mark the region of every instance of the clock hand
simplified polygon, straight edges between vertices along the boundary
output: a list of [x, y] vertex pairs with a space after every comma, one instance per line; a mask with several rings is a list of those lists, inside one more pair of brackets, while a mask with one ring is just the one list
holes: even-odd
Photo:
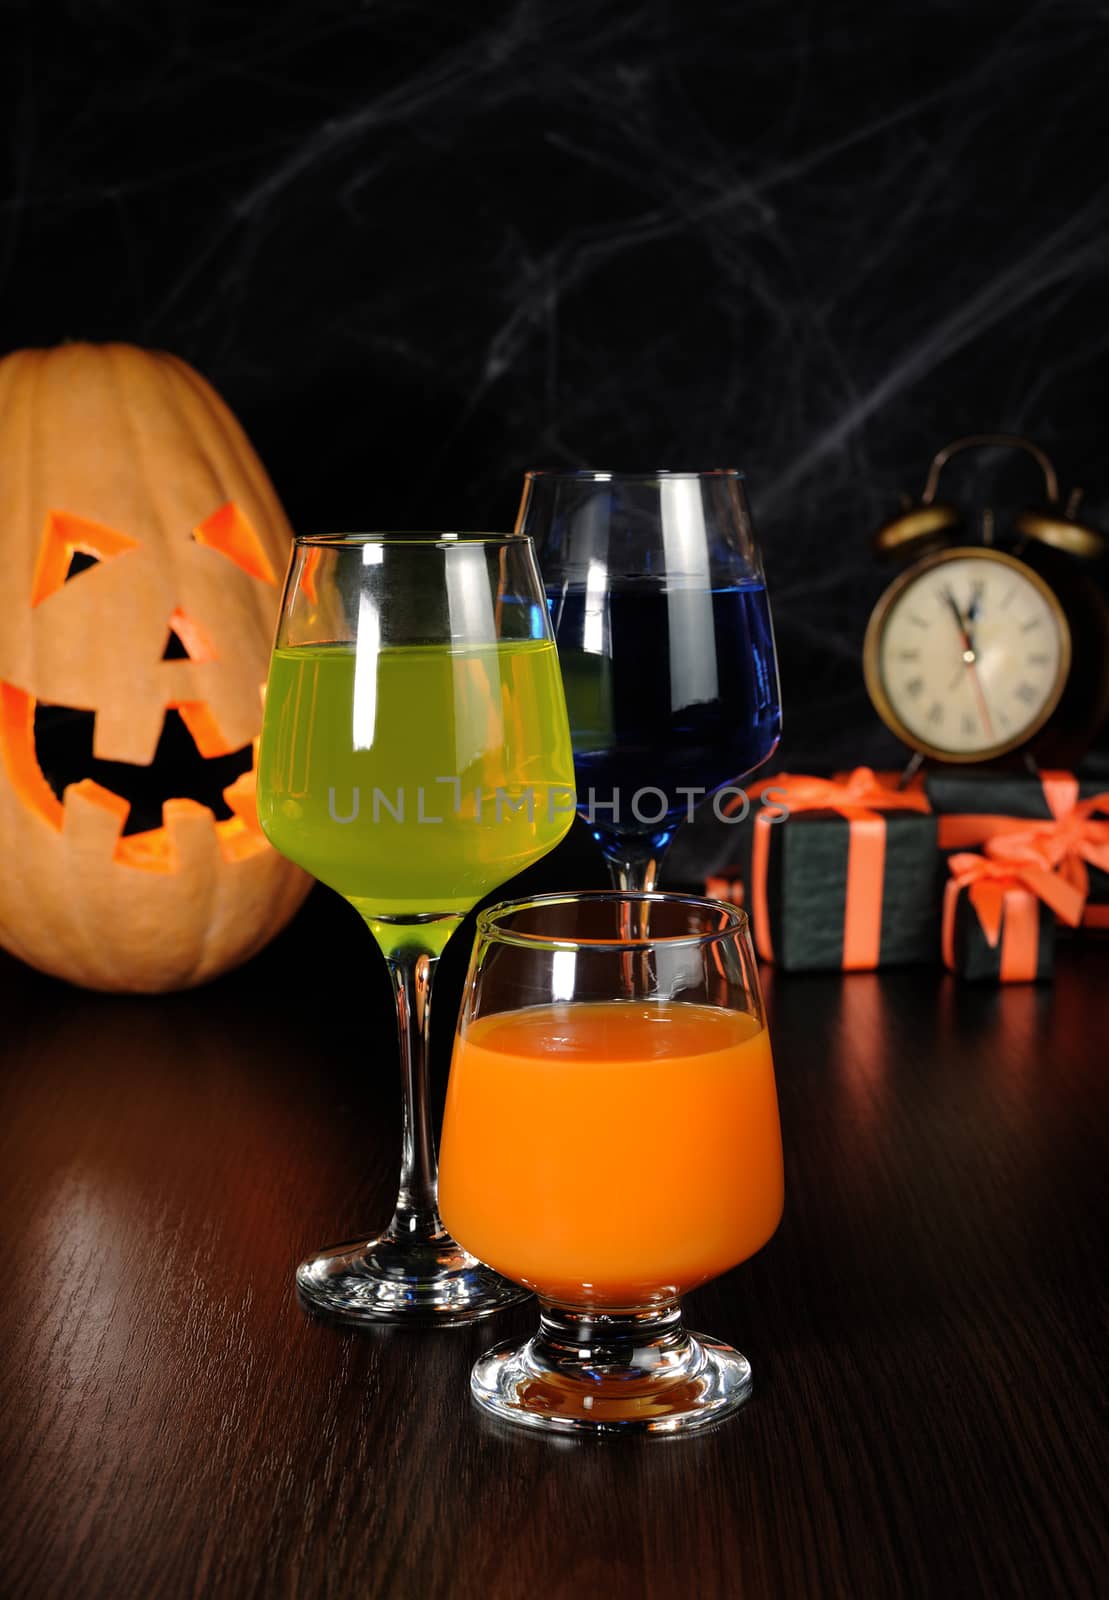
[[991, 718], [982, 686], [977, 670], [976, 662], [968, 662], [968, 667], [971, 674], [973, 686], [978, 703], [982, 723], [988, 735], [992, 740], [995, 736]]
[[[994, 739], [994, 732], [989, 710], [977, 669], [977, 655], [971, 634], [952, 591], [949, 586], [943, 592], [943, 597], [952, 611], [963, 645], [963, 662], [970, 673], [972, 685], [978, 704], [981, 721], [989, 737]], [[969, 619], [977, 606], [979, 595], [975, 592], [968, 614]]]
[[942, 597], [951, 609], [956, 624], [964, 643], [964, 649], [970, 648], [963, 616], [951, 588], [947, 587], [942, 592]]
[[951, 609], [963, 646], [963, 660], [966, 665], [973, 666], [976, 657], [971, 637], [967, 625], [960, 610], [952, 590], [949, 586], [942, 593], [942, 597]]
[[977, 623], [983, 588], [981, 581], [977, 581], [972, 585], [971, 602], [967, 610], [965, 618], [965, 630], [968, 642], [968, 648], [974, 652], [976, 660], [978, 655], [977, 642]]

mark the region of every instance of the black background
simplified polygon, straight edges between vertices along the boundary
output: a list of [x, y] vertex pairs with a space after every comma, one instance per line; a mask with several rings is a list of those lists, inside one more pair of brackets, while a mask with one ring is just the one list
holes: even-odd
[[[518, 3], [481, 8], [414, 3], [90, 4], [5, 8], [8, 125], [0, 248], [0, 350], [77, 338], [131, 340], [181, 353], [216, 384], [247, 427], [297, 527], [511, 527], [526, 466], [744, 467], [764, 548], [781, 651], [786, 718], [782, 763], [795, 769], [899, 756], [865, 701], [858, 661], [866, 614], [888, 576], [870, 560], [868, 538], [904, 489], [919, 493], [932, 452], [957, 433], [998, 428], [1030, 433], [1056, 457], [1064, 488], [1087, 486], [1086, 517], [1109, 526], [1104, 410], [1109, 357], [1106, 23], [1097, 4], [872, 5]], [[1032, 463], [986, 456], [953, 464], [943, 490], [974, 504], [1035, 499], [1040, 486]]]

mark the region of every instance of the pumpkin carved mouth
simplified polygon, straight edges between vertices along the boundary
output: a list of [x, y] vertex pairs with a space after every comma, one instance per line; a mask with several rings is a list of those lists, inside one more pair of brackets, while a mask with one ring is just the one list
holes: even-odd
[[253, 753], [250, 745], [219, 756], [203, 757], [178, 710], [168, 709], [152, 762], [146, 765], [100, 759], [93, 754], [95, 712], [39, 703], [35, 706], [33, 724], [35, 757], [40, 770], [59, 802], [70, 784], [89, 779], [128, 802], [130, 809], [121, 836], [129, 836], [161, 828], [164, 802], [186, 795], [211, 810], [216, 820], [225, 821], [234, 815], [223, 794], [239, 777], [252, 769]]
[[153, 762], [143, 765], [103, 760], [92, 755], [95, 712], [37, 703], [26, 691], [0, 679], [0, 757], [14, 789], [27, 806], [57, 831], [75, 826], [90, 830], [103, 815], [116, 836], [111, 855], [116, 862], [155, 872], [173, 872], [178, 864], [175, 843], [180, 827], [194, 827], [198, 818], [214, 830], [223, 858], [233, 862], [267, 847], [256, 816], [254, 745], [205, 758], [187, 724], [205, 727], [205, 707], [191, 704], [188, 718], [168, 708]]

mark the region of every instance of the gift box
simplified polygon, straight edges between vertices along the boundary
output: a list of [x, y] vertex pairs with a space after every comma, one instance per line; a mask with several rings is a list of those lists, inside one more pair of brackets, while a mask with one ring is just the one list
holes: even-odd
[[1006, 983], [1049, 979], [1053, 973], [1057, 919], [1074, 926], [1082, 915], [1082, 893], [1048, 866], [1041, 851], [1013, 845], [1011, 839], [999, 838], [987, 842], [982, 853], [955, 852], [948, 861], [949, 878], [945, 886], [942, 927], [942, 953], [945, 966], [961, 978]]
[[1085, 927], [1109, 928], [1109, 794], [1102, 779], [1083, 780], [1068, 772], [1021, 773], [995, 772], [984, 769], [930, 770], [925, 779], [925, 790], [937, 819], [939, 848], [945, 852], [983, 846], [993, 840], [1008, 838], [1018, 850], [1036, 845], [1052, 869], [1081, 891], [1085, 904], [1082, 922]]
[[749, 791], [750, 813], [734, 827], [737, 837], [732, 866], [706, 880], [706, 894], [746, 905], [758, 954], [788, 971], [855, 970], [937, 961], [942, 875], [935, 820], [921, 786], [899, 790], [896, 776], [862, 768], [831, 780], [778, 773]]

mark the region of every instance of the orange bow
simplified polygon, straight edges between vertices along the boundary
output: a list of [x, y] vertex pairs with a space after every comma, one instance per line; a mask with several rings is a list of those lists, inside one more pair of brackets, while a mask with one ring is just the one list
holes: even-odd
[[1032, 821], [1010, 831], [998, 831], [986, 843], [986, 849], [992, 854], [1003, 849], [1005, 856], [1015, 853], [1026, 859], [1038, 858], [1062, 879], [1072, 885], [1085, 901], [1089, 893], [1089, 865], [1109, 875], [1109, 820], [1097, 820], [1095, 813], [1100, 811], [1109, 814], [1109, 794], [1101, 794], [1075, 804], [1068, 810], [1055, 814], [1051, 820]]
[[842, 967], [846, 970], [870, 970], [879, 965], [886, 829], [881, 810], [911, 810], [928, 814], [931, 807], [921, 788], [900, 790], [866, 766], [830, 780], [781, 772], [751, 788], [752, 799], [773, 791], [772, 804], [756, 811], [752, 844], [751, 905], [756, 947], [764, 959], [773, 960], [767, 893], [770, 829], [786, 815], [827, 808], [838, 812], [849, 821], [849, 835]]
[[1085, 898], [1081, 891], [1049, 867], [1043, 850], [1016, 842], [1012, 835], [988, 841], [985, 854], [958, 853], [948, 858], [950, 877], [945, 890], [942, 936], [943, 959], [948, 968], [955, 971], [954, 944], [955, 913], [960, 893], [966, 889], [988, 944], [996, 948], [1001, 941], [1000, 976], [1002, 982], [1033, 980], [1037, 973], [1039, 920], [1037, 900], [1047, 904], [1060, 919], [1073, 926], [1080, 921]]
[[[959, 849], [969, 846], [988, 846], [991, 841], [1009, 840], [1020, 851], [1036, 850], [1060, 877], [1078, 889], [1085, 900], [1089, 892], [1089, 866], [1094, 866], [1109, 875], [1109, 821], [1097, 819], [1098, 812], [1109, 819], [1109, 791], [1078, 801], [1079, 781], [1066, 771], [1051, 771], [1041, 774], [1043, 792], [1051, 818], [1030, 820], [991, 814], [950, 814], [939, 817], [938, 825], [940, 849]], [[1099, 905], [1085, 908], [1083, 920], [1087, 926], [1109, 927], [1109, 906]]]
[[754, 799], [768, 790], [781, 791], [784, 799], [773, 802], [789, 812], [816, 809], [833, 809], [846, 813], [853, 810], [909, 809], [925, 813], [931, 809], [922, 787], [917, 786], [903, 790], [896, 788], [896, 779], [889, 775], [885, 779], [868, 767], [859, 767], [850, 772], [837, 773], [831, 780], [804, 775], [779, 773], [758, 783], [749, 792]]
[[944, 850], [964, 850], [969, 845], [980, 845], [1003, 834], [1034, 834], [1038, 837], [1058, 838], [1067, 856], [1076, 856], [1109, 873], [1103, 859], [1088, 852], [1088, 847], [1101, 852], [1109, 839], [1102, 823], [1093, 821], [1093, 814], [1101, 810], [1109, 816], [1109, 794], [1093, 795], [1087, 800], [1079, 800], [1079, 780], [1071, 773], [1040, 773], [1043, 797], [1052, 816], [1041, 820], [996, 816], [991, 813], [955, 813], [939, 817], [939, 849]]

